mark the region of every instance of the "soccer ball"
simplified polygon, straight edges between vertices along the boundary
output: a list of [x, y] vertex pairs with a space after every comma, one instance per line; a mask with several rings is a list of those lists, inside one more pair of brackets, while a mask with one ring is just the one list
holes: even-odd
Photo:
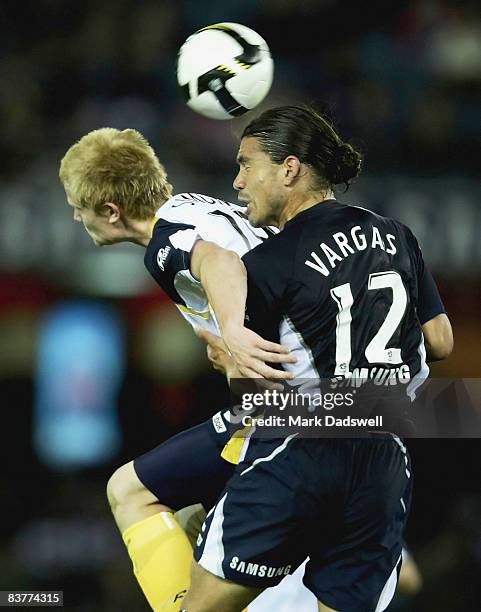
[[227, 22], [213, 25], [200, 29], [189, 37], [181, 47], [178, 54], [177, 71], [177, 80], [189, 107], [200, 114], [215, 119], [229, 119], [243, 114], [258, 105], [266, 96], [271, 86], [273, 77], [273, 62], [268, 46], [262, 37], [251, 29], [240, 24]]

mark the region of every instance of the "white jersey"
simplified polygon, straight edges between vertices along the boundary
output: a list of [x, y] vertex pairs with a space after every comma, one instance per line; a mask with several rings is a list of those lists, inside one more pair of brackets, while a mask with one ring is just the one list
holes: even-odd
[[144, 261], [147, 268], [154, 278], [172, 299], [184, 317], [191, 325], [204, 328], [218, 335], [219, 331], [215, 317], [210, 309], [206, 295], [200, 283], [190, 274], [190, 254], [194, 244], [198, 239], [212, 242], [223, 248], [236, 252], [240, 257], [278, 231], [274, 228], [255, 228], [249, 224], [243, 207], [201, 194], [182, 193], [172, 197], [158, 209], [152, 237], [147, 249]]
[[287, 576], [276, 586], [265, 589], [248, 607], [247, 612], [318, 612], [317, 598], [304, 585], [302, 580], [307, 560], [292, 574]]

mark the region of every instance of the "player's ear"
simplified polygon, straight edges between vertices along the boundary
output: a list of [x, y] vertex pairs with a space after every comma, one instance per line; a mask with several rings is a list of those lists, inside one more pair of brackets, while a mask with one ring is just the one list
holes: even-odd
[[283, 163], [284, 177], [284, 184], [287, 186], [291, 184], [294, 179], [300, 175], [301, 167], [301, 163], [299, 159], [295, 156], [291, 155], [286, 158]]
[[104, 205], [104, 211], [109, 223], [113, 223], [117, 222], [120, 218], [120, 209], [118, 205], [107, 201]]

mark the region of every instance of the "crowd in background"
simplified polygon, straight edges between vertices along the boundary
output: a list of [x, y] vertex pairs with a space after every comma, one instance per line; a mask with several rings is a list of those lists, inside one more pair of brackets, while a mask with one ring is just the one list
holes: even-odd
[[[0, 147], [1, 175], [8, 175], [22, 170], [36, 158], [57, 151], [94, 124], [135, 125], [169, 155], [170, 163], [190, 164], [195, 172], [220, 173], [227, 167], [222, 141], [225, 128], [199, 129], [176, 90], [175, 65], [177, 48], [192, 31], [213, 21], [235, 19], [258, 30], [268, 42], [276, 62], [276, 81], [270, 103], [275, 99], [314, 101], [333, 111], [344, 131], [369, 148], [368, 168], [373, 171], [407, 171], [420, 176], [446, 172], [473, 175], [478, 169], [475, 152], [481, 133], [481, 25], [479, 3], [442, 0], [420, 0], [409, 2], [372, 2], [364, 8], [341, 0], [241, 0], [200, 2], [164, 0], [94, 0], [77, 3], [61, 0], [40, 0], [20, 4], [6, 0], [0, 4], [1, 36]], [[214, 155], [204, 155], [206, 146]]]

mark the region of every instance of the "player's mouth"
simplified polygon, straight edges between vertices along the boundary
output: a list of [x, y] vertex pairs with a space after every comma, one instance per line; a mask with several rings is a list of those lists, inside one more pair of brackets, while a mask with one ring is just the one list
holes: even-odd
[[238, 198], [238, 200], [241, 205], [245, 206], [245, 213], [248, 217], [251, 212], [252, 212], [253, 208], [251, 200], [248, 199]]

